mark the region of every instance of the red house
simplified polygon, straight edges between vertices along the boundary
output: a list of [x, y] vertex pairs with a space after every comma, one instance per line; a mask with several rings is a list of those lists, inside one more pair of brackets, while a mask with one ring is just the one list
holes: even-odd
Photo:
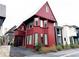
[[15, 35], [14, 44], [16, 46], [21, 46], [29, 48], [33, 48], [39, 43], [41, 43], [45, 45], [46, 46], [56, 45], [55, 44], [55, 37], [54, 24], [56, 21], [56, 20], [50, 7], [48, 3], [49, 2], [46, 2], [37, 13], [28, 19], [23, 22], [15, 31]]

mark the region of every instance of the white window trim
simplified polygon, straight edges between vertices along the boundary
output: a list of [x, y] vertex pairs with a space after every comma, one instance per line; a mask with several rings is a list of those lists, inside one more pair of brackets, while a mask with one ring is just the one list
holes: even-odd
[[29, 41], [29, 36], [27, 36], [27, 46]]
[[40, 20], [40, 27], [43, 27], [43, 20]]
[[35, 26], [37, 26], [36, 24], [36, 20], [38, 23], [39, 18], [35, 18]]
[[44, 28], [46, 23], [46, 28], [47, 26], [47, 20], [44, 20]]
[[49, 8], [46, 4], [46, 12], [48, 13], [49, 12]]
[[47, 45], [48, 45], [48, 35], [46, 34], [44, 34], [44, 44]]
[[35, 39], [35, 47], [38, 43], [38, 37], [39, 39], [38, 35], [39, 37], [38, 33], [35, 33], [35, 37], [34, 35]]
[[33, 44], [32, 43], [32, 35], [30, 35], [29, 38], [29, 45]]

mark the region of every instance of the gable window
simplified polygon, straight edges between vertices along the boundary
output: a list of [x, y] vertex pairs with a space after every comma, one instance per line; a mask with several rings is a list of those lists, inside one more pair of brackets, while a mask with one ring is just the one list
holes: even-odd
[[48, 38], [47, 34], [44, 34], [44, 44], [47, 45], [48, 45]]
[[43, 20], [40, 20], [40, 27], [43, 27]]
[[35, 18], [35, 26], [38, 26], [38, 18]]
[[24, 30], [24, 26], [22, 26], [22, 30]]
[[49, 12], [49, 8], [46, 4], [46, 12], [48, 13]]
[[47, 21], [45, 19], [44, 24], [45, 29], [47, 26]]

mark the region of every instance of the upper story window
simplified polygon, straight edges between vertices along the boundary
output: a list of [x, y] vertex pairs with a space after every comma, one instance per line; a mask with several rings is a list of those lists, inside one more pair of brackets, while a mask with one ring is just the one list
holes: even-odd
[[33, 27], [33, 22], [30, 22], [27, 26], [28, 30], [29, 29]]
[[57, 34], [61, 34], [61, 29], [57, 29]]
[[40, 20], [40, 27], [43, 27], [43, 20]]
[[46, 12], [48, 13], [49, 12], [49, 8], [46, 4]]
[[39, 18], [35, 18], [35, 26], [38, 26], [38, 22]]
[[44, 22], [44, 26], [46, 29], [47, 25], [47, 20], [45, 20]]
[[24, 30], [24, 26], [23, 25], [21, 29]]

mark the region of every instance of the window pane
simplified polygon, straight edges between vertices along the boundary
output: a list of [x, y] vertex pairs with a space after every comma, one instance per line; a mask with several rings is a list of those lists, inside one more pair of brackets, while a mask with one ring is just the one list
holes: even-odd
[[27, 45], [29, 41], [29, 36], [27, 36]]
[[35, 26], [38, 26], [38, 18], [35, 18]]
[[49, 44], [48, 43], [48, 41], [47, 34], [44, 34], [44, 37], [45, 45]]
[[30, 35], [29, 38], [29, 44], [32, 44], [32, 35]]
[[47, 21], [45, 19], [44, 23], [44, 27], [47, 27]]
[[40, 27], [43, 27], [43, 20], [40, 20]]
[[49, 10], [49, 9], [47, 5], [46, 6], [46, 11], [48, 14]]
[[38, 33], [36, 33], [35, 36], [35, 47], [38, 43]]

